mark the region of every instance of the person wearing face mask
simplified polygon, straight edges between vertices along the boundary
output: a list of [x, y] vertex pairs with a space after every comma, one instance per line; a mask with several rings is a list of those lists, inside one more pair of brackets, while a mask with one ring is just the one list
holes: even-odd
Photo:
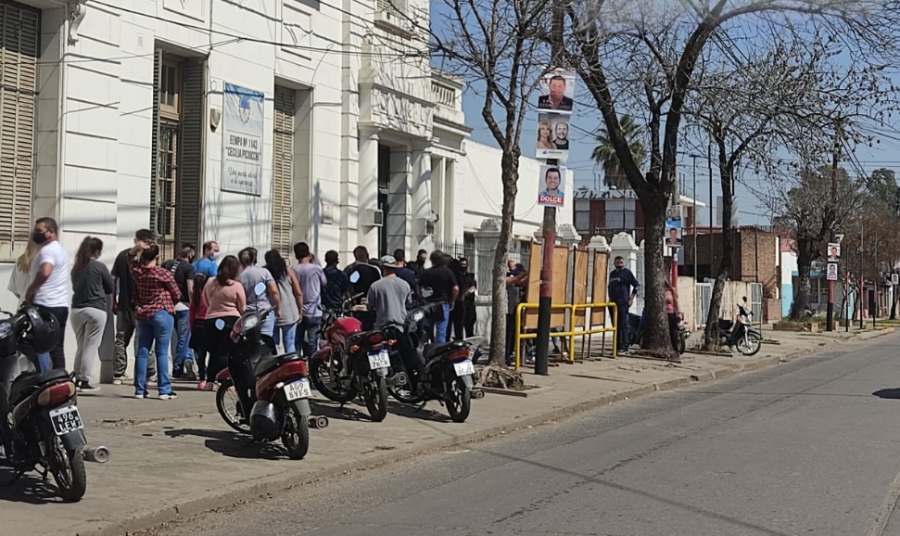
[[[626, 354], [629, 347], [628, 336], [628, 311], [634, 300], [640, 286], [634, 275], [625, 265], [623, 257], [617, 256], [614, 261], [615, 269], [610, 273], [608, 281], [608, 291], [609, 301], [615, 304], [617, 324], [618, 354]], [[614, 314], [612, 305], [610, 307], [610, 315]]]
[[219, 261], [220, 249], [219, 244], [215, 241], [208, 241], [203, 244], [202, 251], [202, 257], [194, 262], [193, 266], [196, 274], [203, 274], [210, 278], [216, 277], [218, 270], [217, 262]]
[[172, 377], [181, 378], [186, 375], [189, 380], [196, 380], [196, 374], [194, 367], [193, 353], [189, 345], [191, 336], [189, 319], [190, 307], [190, 298], [193, 294], [193, 286], [196, 273], [194, 268], [191, 264], [195, 256], [194, 245], [184, 243], [178, 257], [167, 261], [161, 266], [172, 274], [181, 293], [181, 299], [174, 305], [175, 315], [175, 337], [173, 337], [173, 348], [174, 359]]
[[[115, 259], [111, 273], [117, 290], [113, 295], [113, 313], [116, 317], [116, 329], [115, 350], [113, 366], [113, 384], [120, 385], [129, 381], [127, 375], [127, 349], [135, 333], [136, 325], [132, 300], [134, 293], [134, 283], [130, 269], [130, 261], [136, 255], [137, 247], [146, 249], [155, 242], [155, 234], [149, 229], [140, 229], [135, 233], [134, 242], [134, 247], [121, 251]], [[149, 360], [147, 367], [148, 375], [152, 380], [156, 375], [156, 368], [154, 360]]]
[[[49, 357], [53, 369], [65, 369], [64, 335], [69, 314], [69, 268], [68, 255], [58, 240], [58, 224], [53, 218], [41, 218], [35, 221], [32, 240], [42, 247], [32, 263], [31, 272], [31, 281], [26, 292], [24, 302], [34, 305], [39, 311], [54, 315], [59, 325], [59, 336], [55, 346], [50, 350]], [[42, 368], [49, 369], [45, 355], [42, 359]]]

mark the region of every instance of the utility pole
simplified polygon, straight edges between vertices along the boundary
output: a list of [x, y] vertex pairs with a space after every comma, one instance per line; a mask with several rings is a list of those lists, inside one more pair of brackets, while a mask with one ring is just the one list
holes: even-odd
[[[836, 206], [837, 199], [837, 175], [840, 157], [842, 128], [840, 123], [838, 123], [835, 135], [831, 175], [831, 207]], [[830, 332], [834, 330], [834, 303], [835, 281], [830, 279], [827, 282], [828, 287], [826, 321], [826, 331]], [[835, 240], [833, 227], [830, 231], [830, 243]], [[829, 258], [826, 254], [826, 264]]]
[[876, 228], [875, 232], [874, 255], [875, 276], [873, 278], [873, 302], [870, 306], [872, 311], [873, 329], [876, 327], [877, 308], [878, 310], [877, 282], [880, 275], [880, 270], [878, 264], [877, 250], [878, 242], [878, 234]]
[[[552, 314], [552, 292], [554, 249], [556, 241], [556, 207], [546, 206], [544, 210], [542, 229], [542, 259], [537, 331], [535, 361], [535, 374], [548, 376], [549, 361], [550, 326]], [[554, 62], [558, 60], [562, 55], [565, 12], [565, 4], [560, 0], [556, 0], [553, 8], [552, 17], [551, 51]], [[559, 164], [557, 159], [548, 159], [546, 164], [555, 166]]]
[[[693, 275], [695, 282], [698, 282], [697, 275], [698, 266], [697, 257], [697, 158], [702, 158], [702, 155], [693, 154], [689, 154], [693, 161], [693, 179], [692, 200], [693, 204], [692, 213], [692, 245], [693, 267]], [[697, 286], [695, 283], [694, 288], [694, 294], [695, 312], [698, 301], [698, 293]], [[695, 326], [699, 325], [700, 319], [695, 319]], [[683, 244], [687, 241], [683, 239]], [[685, 258], [685, 263], [688, 261]]]
[[864, 309], [863, 300], [865, 289], [864, 290], [863, 261], [864, 237], [864, 226], [861, 225], [860, 234], [860, 241], [859, 256], [860, 264], [859, 287], [859, 326], [861, 330], [864, 329]]
[[710, 276], [711, 278], [713, 273], [714, 257], [713, 222], [714, 222], [713, 199], [713, 175], [712, 152], [712, 140], [710, 135], [708, 143], [708, 154], [707, 154], [709, 178], [709, 236], [709, 264]]

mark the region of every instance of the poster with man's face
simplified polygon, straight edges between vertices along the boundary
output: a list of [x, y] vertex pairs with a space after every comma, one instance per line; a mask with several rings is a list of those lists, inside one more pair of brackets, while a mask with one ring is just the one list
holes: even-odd
[[562, 189], [565, 172], [565, 168], [557, 166], [543, 165], [540, 168], [539, 193], [538, 204], [544, 206], [563, 207], [565, 200], [565, 195]]
[[548, 159], [567, 160], [569, 152], [569, 142], [570, 116], [566, 114], [552, 113], [539, 113], [538, 118], [536, 148], [536, 157], [540, 159]]
[[677, 248], [681, 247], [683, 238], [682, 233], [682, 205], [670, 205], [666, 211], [665, 246], [669, 248]]
[[549, 110], [566, 113], [571, 113], [573, 108], [575, 89], [575, 74], [574, 70], [555, 68], [549, 71], [541, 80], [539, 89], [538, 106], [538, 110]]
[[827, 266], [827, 273], [826, 273], [828, 281], [838, 281], [838, 263], [828, 263]]
[[827, 256], [829, 261], [835, 261], [839, 260], [841, 251], [841, 244], [837, 243], [829, 243], [827, 247], [828, 247], [827, 252]]

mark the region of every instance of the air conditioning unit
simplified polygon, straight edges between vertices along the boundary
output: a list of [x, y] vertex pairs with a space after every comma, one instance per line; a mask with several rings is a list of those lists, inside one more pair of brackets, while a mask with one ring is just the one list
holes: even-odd
[[360, 216], [360, 221], [361, 225], [369, 227], [382, 227], [384, 224], [384, 215], [382, 210], [378, 209], [362, 209]]

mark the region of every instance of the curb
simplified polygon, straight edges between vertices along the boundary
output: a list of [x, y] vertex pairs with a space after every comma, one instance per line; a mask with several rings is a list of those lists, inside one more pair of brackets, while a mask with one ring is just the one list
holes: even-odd
[[[816, 347], [793, 352], [783, 357], [767, 357], [748, 363], [739, 363], [695, 373], [690, 376], [633, 388], [552, 410], [508, 424], [495, 426], [460, 436], [427, 442], [405, 449], [377, 454], [362, 461], [352, 461], [330, 468], [299, 475], [271, 476], [248, 482], [239, 482], [230, 486], [235, 489], [205, 493], [176, 506], [168, 506], [152, 512], [138, 514], [99, 528], [76, 530], [76, 536], [120, 536], [186, 520], [192, 516], [256, 499], [279, 492], [316, 483], [330, 477], [379, 468], [386, 465], [441, 450], [477, 442], [514, 431], [568, 418], [584, 412], [632, 398], [730, 378], [742, 373], [756, 371], [819, 352], [826, 347]], [[893, 328], [885, 328], [864, 338], [862, 333], [851, 340], [864, 340], [895, 332]]]

